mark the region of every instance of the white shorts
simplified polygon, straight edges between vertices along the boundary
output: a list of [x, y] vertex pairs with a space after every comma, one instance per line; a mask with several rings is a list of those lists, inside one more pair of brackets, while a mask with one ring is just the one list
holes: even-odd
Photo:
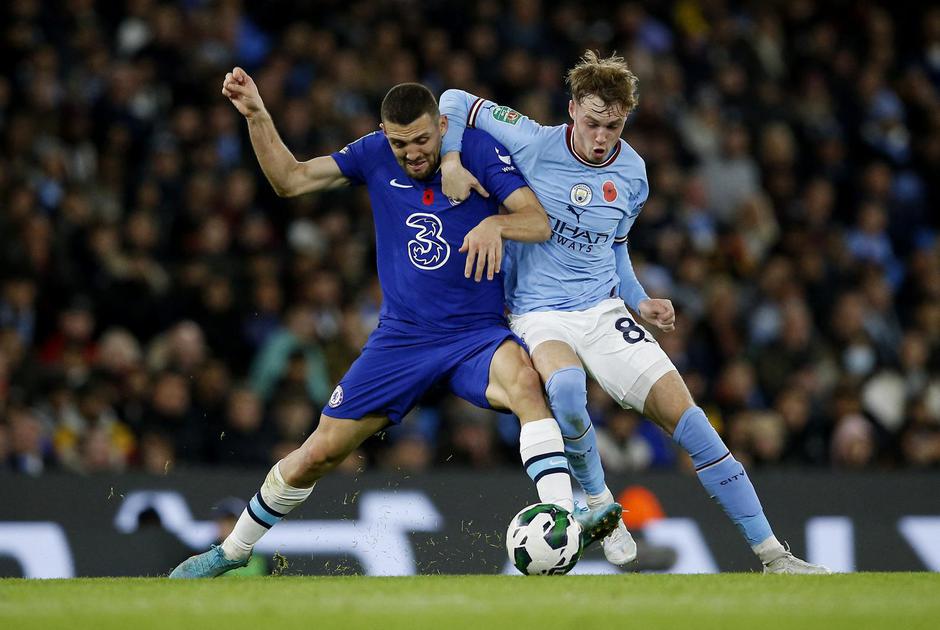
[[610, 298], [589, 309], [581, 311], [545, 311], [508, 316], [511, 330], [526, 343], [531, 354], [542, 342], [553, 340], [566, 343], [575, 351], [587, 371], [612, 398], [625, 408], [632, 408], [642, 412], [647, 397], [653, 385], [664, 375], [676, 369], [653, 336], [634, 319], [621, 300]]

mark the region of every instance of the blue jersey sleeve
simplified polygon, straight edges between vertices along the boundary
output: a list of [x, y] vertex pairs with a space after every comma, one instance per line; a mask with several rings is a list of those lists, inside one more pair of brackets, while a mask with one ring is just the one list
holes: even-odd
[[636, 188], [630, 193], [630, 204], [628, 212], [619, 223], [615, 236], [615, 244], [624, 243], [627, 239], [629, 231], [643, 207], [648, 197], [649, 189], [644, 170], [643, 179], [636, 180], [637, 184]]
[[501, 203], [519, 188], [528, 185], [513, 163], [510, 152], [490, 135], [478, 130], [468, 130], [464, 137], [462, 161], [467, 169], [482, 183], [483, 187]]
[[385, 141], [381, 133], [377, 131], [360, 138], [331, 155], [336, 162], [345, 177], [355, 183], [365, 183], [367, 174], [370, 169], [370, 158], [377, 141]]
[[639, 302], [649, 298], [636, 275], [630, 259], [627, 242], [629, 231], [636, 219], [648, 197], [649, 189], [644, 170], [643, 178], [638, 180], [636, 188], [631, 193], [629, 211], [619, 223], [614, 240], [614, 250], [617, 274], [620, 280], [619, 294], [630, 308], [637, 312]]
[[462, 150], [462, 137], [465, 128], [477, 128], [489, 133], [513, 153], [522, 150], [538, 137], [549, 129], [508, 107], [499, 105], [461, 90], [449, 89], [442, 94], [439, 105], [441, 113], [448, 117], [448, 130], [445, 135], [442, 148], [443, 154]]
[[614, 252], [616, 260], [616, 266], [617, 274], [620, 280], [619, 289], [618, 293], [629, 307], [635, 311], [638, 311], [638, 304], [649, 297], [639, 281], [636, 275], [629, 256], [628, 246], [626, 242], [614, 246]]

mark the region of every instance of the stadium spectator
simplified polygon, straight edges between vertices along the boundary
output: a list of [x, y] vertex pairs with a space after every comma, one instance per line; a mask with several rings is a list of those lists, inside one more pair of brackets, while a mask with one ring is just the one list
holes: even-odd
[[[238, 62], [256, 75], [286, 143], [301, 159], [334, 151], [346, 141], [374, 130], [379, 101], [390, 85], [404, 81], [458, 87], [514, 106], [551, 124], [565, 121], [567, 101], [561, 72], [587, 47], [624, 54], [640, 78], [640, 104], [624, 136], [646, 159], [652, 193], [631, 234], [631, 251], [643, 286], [674, 298], [680, 330], [659, 339], [704, 407], [720, 410], [726, 438], [771, 410], [783, 419], [783, 463], [804, 465], [940, 467], [935, 439], [940, 416], [940, 178], [940, 17], [939, 9], [873, 1], [852, 9], [812, 1], [793, 7], [683, 3], [450, 3], [399, 20], [394, 2], [363, 0], [350, 3], [304, 3], [271, 11], [265, 3], [6, 3], [0, 10], [0, 246], [0, 462], [24, 474], [98, 467], [168, 473], [176, 461], [213, 464], [229, 397], [246, 381], [261, 399], [261, 430], [275, 440], [268, 461], [304, 435], [376, 322], [379, 305], [369, 200], [356, 191], [279, 201], [262, 179], [238, 116], [217, 92], [218, 77]], [[498, 429], [461, 422], [445, 398], [429, 408], [438, 425], [411, 454], [416, 466], [430, 448], [430, 465], [459, 465], [441, 454], [457, 433], [492, 428], [497, 463], [505, 443]], [[591, 407], [598, 428], [618, 434], [629, 424], [614, 408]], [[355, 460], [377, 465], [395, 445], [377, 441]], [[859, 412], [873, 429], [874, 453], [864, 457], [867, 431], [843, 418]], [[277, 428], [282, 395], [296, 419]], [[98, 423], [125, 427], [113, 460], [114, 437]]]

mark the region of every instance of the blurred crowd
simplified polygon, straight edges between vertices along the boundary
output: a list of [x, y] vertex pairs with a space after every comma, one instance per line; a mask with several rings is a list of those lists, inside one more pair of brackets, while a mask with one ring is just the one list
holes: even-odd
[[[883, 2], [679, 0], [660, 2], [333, 0], [320, 1], [156, 0], [8, 0], [0, 11], [0, 466], [24, 474], [141, 470], [161, 475], [183, 465], [267, 466], [300, 444], [316, 425], [320, 409], [375, 325], [380, 304], [369, 202], [362, 189], [283, 200], [273, 194], [254, 160], [242, 118], [219, 92], [224, 74], [238, 64], [254, 76], [286, 144], [300, 160], [328, 153], [377, 128], [380, 98], [395, 83], [420, 80], [437, 93], [455, 86], [509, 105], [548, 125], [566, 121], [565, 70], [588, 48], [623, 54], [639, 77], [640, 103], [624, 134], [646, 161], [652, 194], [631, 233], [631, 254], [649, 294], [672, 299], [678, 310], [677, 331], [658, 338], [740, 461], [755, 467], [797, 465], [854, 469], [940, 466], [940, 83], [940, 8]], [[348, 469], [517, 465], [518, 426], [512, 417], [476, 409], [448, 395], [433, 394], [400, 426], [370, 441], [346, 461]], [[608, 472], [687, 466], [661, 431], [633, 411], [621, 410], [593, 385], [589, 400]]]

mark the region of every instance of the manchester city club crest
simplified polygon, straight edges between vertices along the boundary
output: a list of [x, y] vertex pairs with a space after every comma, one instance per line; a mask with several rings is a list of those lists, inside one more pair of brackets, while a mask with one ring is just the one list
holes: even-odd
[[578, 183], [570, 190], [570, 199], [572, 203], [581, 206], [587, 205], [592, 200], [592, 192], [590, 187], [586, 184], [582, 183]]

